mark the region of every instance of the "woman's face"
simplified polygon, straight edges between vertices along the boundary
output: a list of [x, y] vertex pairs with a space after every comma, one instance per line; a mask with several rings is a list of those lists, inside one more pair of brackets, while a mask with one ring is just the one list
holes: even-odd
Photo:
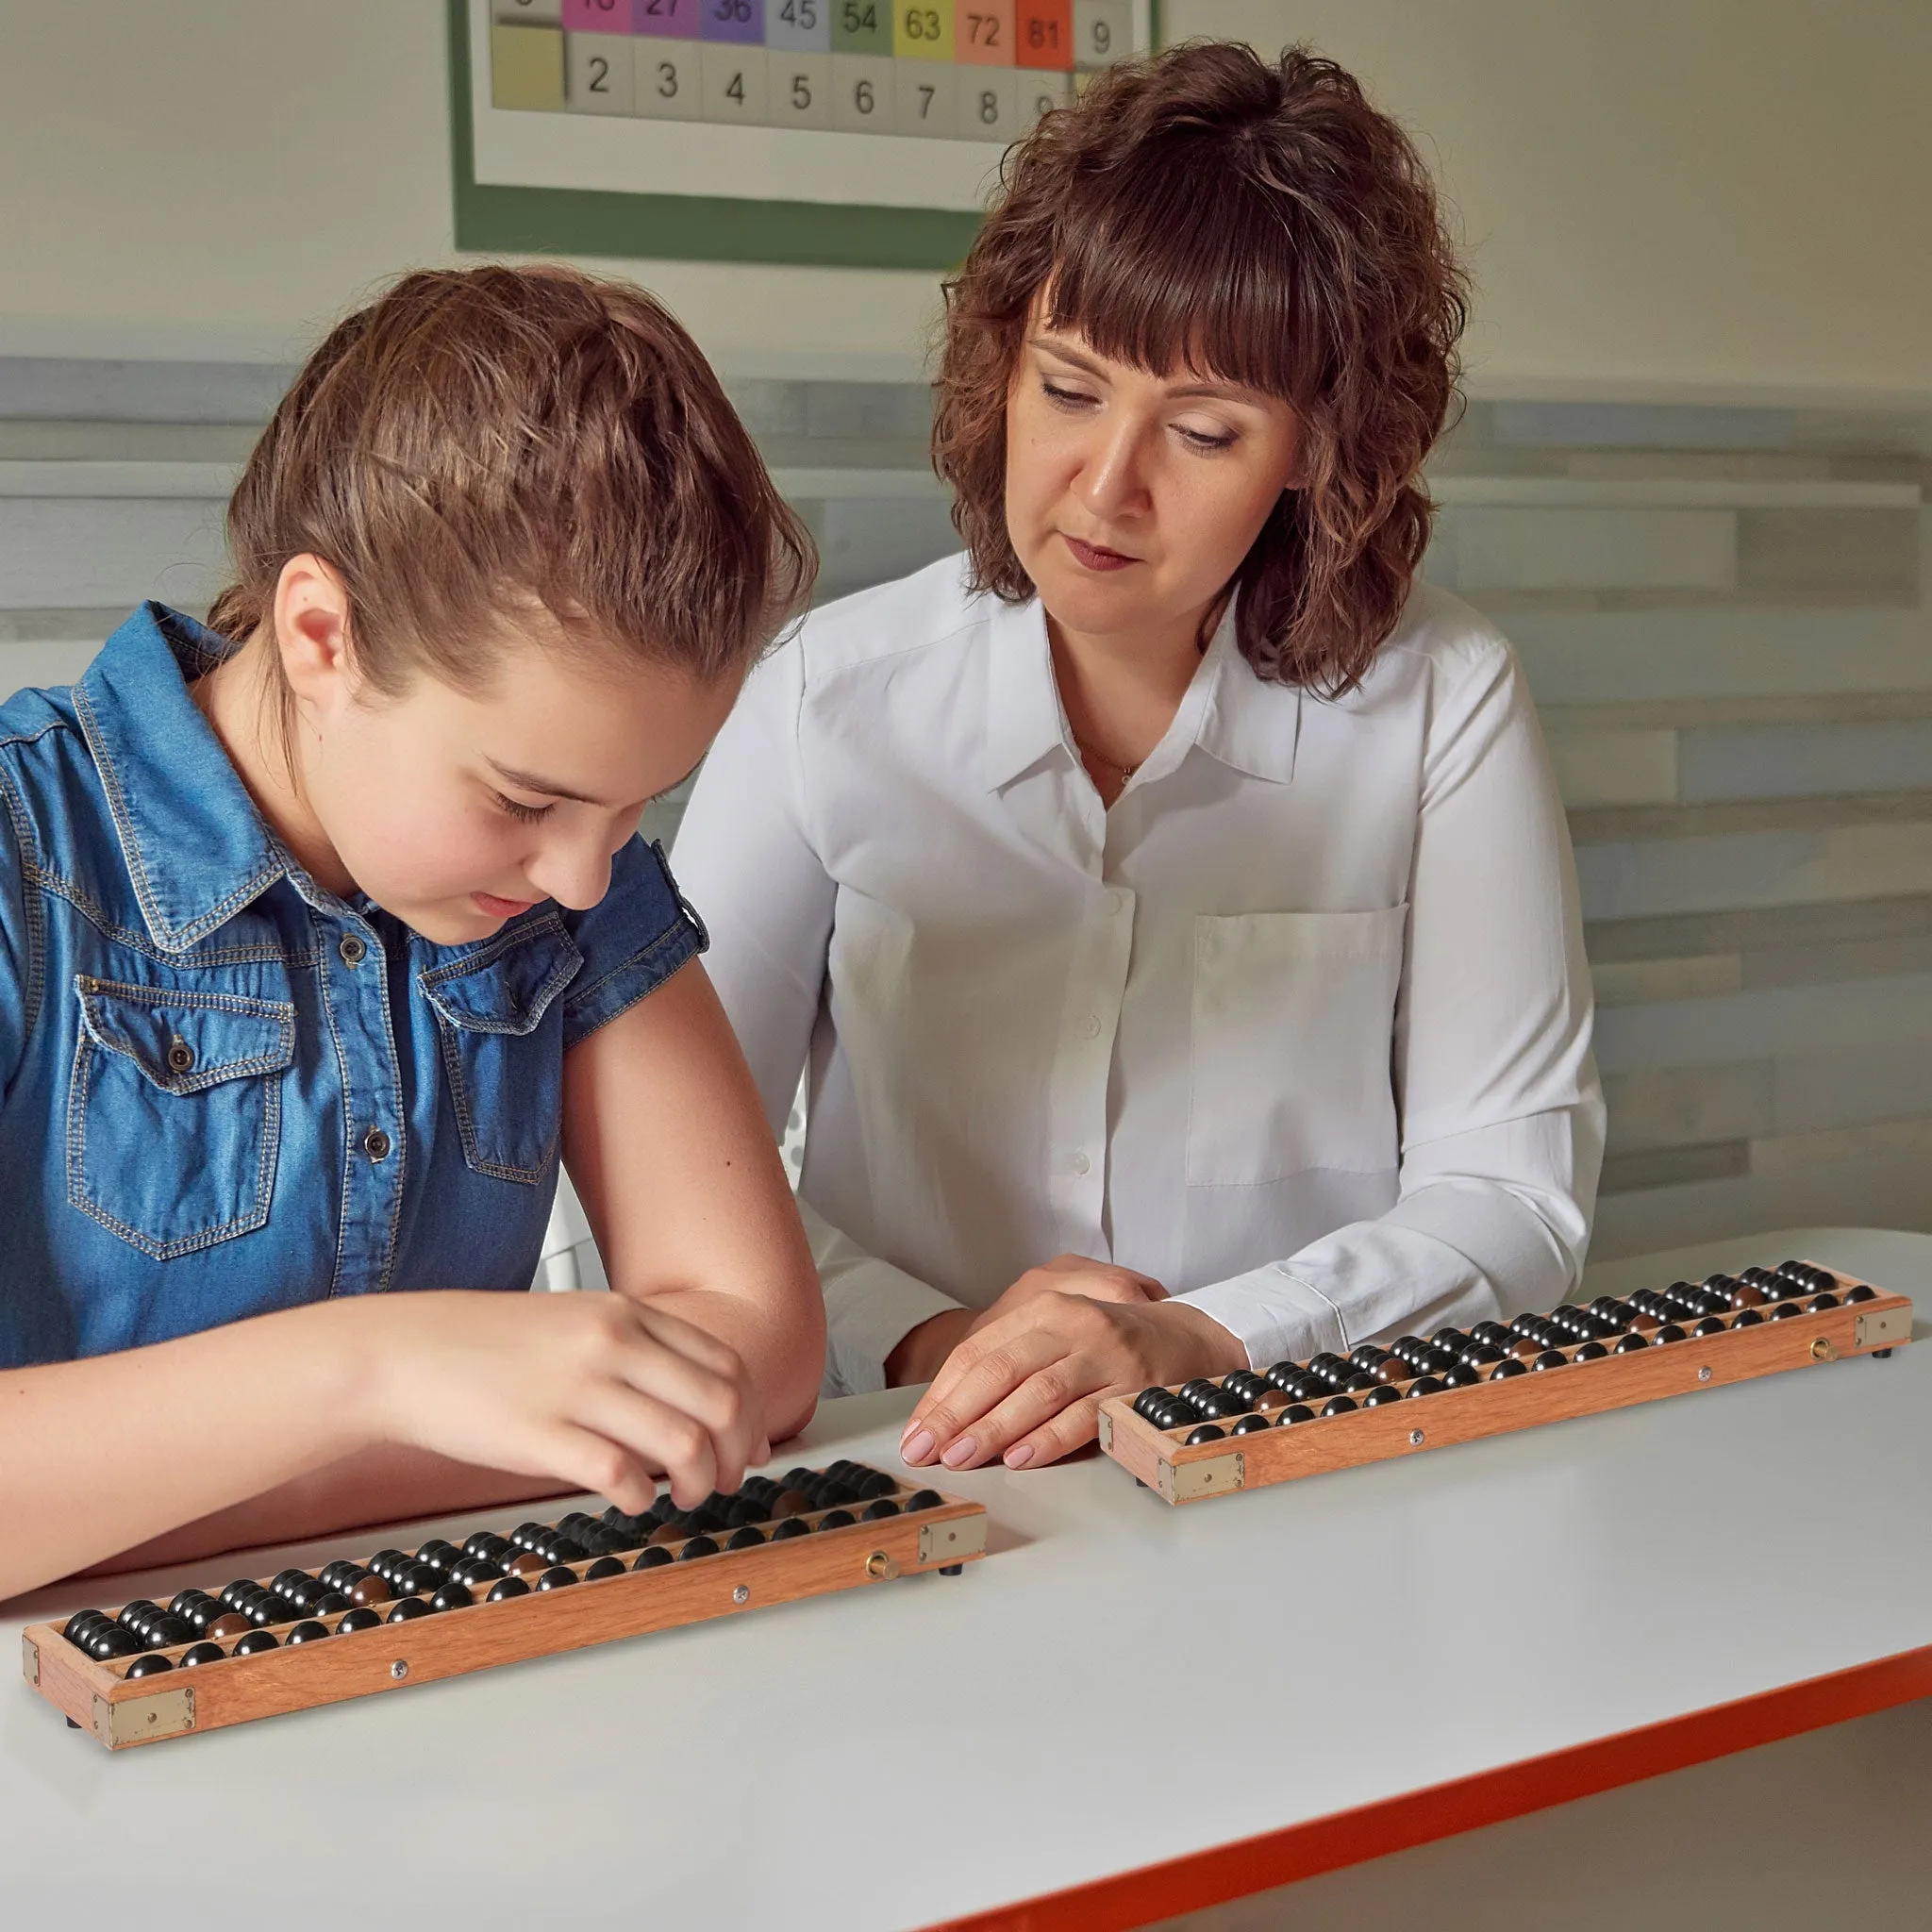
[[1229, 582], [1281, 496], [1298, 478], [1299, 423], [1288, 403], [1201, 372], [1180, 368], [1162, 375], [1102, 356], [1076, 331], [1051, 329], [1035, 301], [1008, 399], [1005, 507], [1010, 541], [1050, 615], [1070, 631], [1091, 635], [1191, 627]]

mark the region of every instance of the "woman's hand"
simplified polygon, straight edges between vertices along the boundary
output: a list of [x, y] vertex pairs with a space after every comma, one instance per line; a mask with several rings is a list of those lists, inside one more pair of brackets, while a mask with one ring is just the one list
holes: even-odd
[[547, 1478], [607, 1496], [627, 1513], [641, 1512], [656, 1493], [655, 1473], [667, 1473], [674, 1500], [691, 1508], [714, 1490], [735, 1490], [748, 1465], [770, 1456], [758, 1399], [742, 1362], [727, 1345], [678, 1317], [615, 1293], [526, 1294], [432, 1292], [385, 1298], [371, 1343], [373, 1433], [474, 1464]]
[[940, 1460], [952, 1469], [974, 1467], [999, 1457], [1013, 1469], [1051, 1462], [1095, 1436], [1099, 1403], [1108, 1395], [1246, 1366], [1245, 1350], [1224, 1327], [1188, 1304], [1168, 1302], [1158, 1284], [1127, 1271], [1075, 1257], [1063, 1257], [1023, 1276], [983, 1315], [948, 1357], [906, 1426], [901, 1454], [911, 1466]]

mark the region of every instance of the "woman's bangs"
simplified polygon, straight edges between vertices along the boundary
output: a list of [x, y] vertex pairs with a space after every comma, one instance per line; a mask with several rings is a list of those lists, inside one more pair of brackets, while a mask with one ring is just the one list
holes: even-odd
[[[1162, 156], [1159, 170], [1124, 169], [1064, 212], [1059, 225], [1063, 245], [1048, 284], [1049, 325], [1079, 332], [1098, 353], [1164, 378], [1184, 372], [1248, 387], [1303, 408], [1311, 397], [1322, 358], [1305, 326], [1297, 325], [1294, 252], [1277, 209], [1262, 208], [1219, 167], [1176, 167], [1172, 153]], [[1197, 183], [1218, 177], [1225, 186], [1204, 193]]]

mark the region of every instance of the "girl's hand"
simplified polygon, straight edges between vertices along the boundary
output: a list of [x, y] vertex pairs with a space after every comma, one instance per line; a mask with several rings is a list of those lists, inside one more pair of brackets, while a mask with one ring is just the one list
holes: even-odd
[[[1126, 1272], [1090, 1262], [1067, 1269], [1065, 1257], [1046, 1270], [1028, 1271], [952, 1352], [908, 1423], [900, 1453], [911, 1466], [939, 1460], [951, 1469], [970, 1468], [1001, 1457], [1009, 1469], [1039, 1465], [1064, 1456], [1095, 1437], [1099, 1404], [1106, 1396], [1246, 1366], [1245, 1350], [1224, 1327], [1190, 1305], [1123, 1292]], [[1046, 1273], [1080, 1288], [1050, 1287], [1036, 1282], [1024, 1296], [1018, 1291]], [[1158, 1295], [1158, 1285], [1131, 1276]], [[1090, 1283], [1086, 1270], [1104, 1278]]]
[[630, 1514], [645, 1509], [656, 1493], [655, 1473], [668, 1473], [674, 1501], [691, 1508], [713, 1491], [736, 1489], [747, 1465], [770, 1456], [758, 1403], [743, 1365], [732, 1349], [686, 1321], [617, 1293], [515, 1294], [452, 1291], [405, 1294], [364, 1305], [380, 1324], [371, 1341], [370, 1400], [374, 1433], [471, 1463], [559, 1481], [603, 1495]]

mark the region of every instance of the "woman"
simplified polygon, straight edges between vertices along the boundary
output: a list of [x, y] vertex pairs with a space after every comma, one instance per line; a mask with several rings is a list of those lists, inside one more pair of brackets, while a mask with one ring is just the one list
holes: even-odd
[[1293, 50], [1272, 66], [1241, 46], [1196, 43], [1114, 72], [1012, 152], [1002, 194], [949, 293], [933, 447], [967, 555], [825, 608], [754, 676], [707, 765], [678, 841], [679, 874], [711, 924], [714, 975], [776, 1125], [809, 1059], [808, 1124], [800, 1190], [827, 1301], [833, 1376], [846, 1390], [932, 1380], [906, 1429], [909, 1463], [1040, 1465], [1091, 1439], [1102, 1395], [1556, 1300], [1578, 1280], [1602, 1145], [1589, 994], [1568, 840], [1526, 691], [1507, 643], [1474, 612], [1415, 579], [1432, 516], [1418, 473], [1453, 400], [1464, 287], [1415, 149], [1335, 65]]

